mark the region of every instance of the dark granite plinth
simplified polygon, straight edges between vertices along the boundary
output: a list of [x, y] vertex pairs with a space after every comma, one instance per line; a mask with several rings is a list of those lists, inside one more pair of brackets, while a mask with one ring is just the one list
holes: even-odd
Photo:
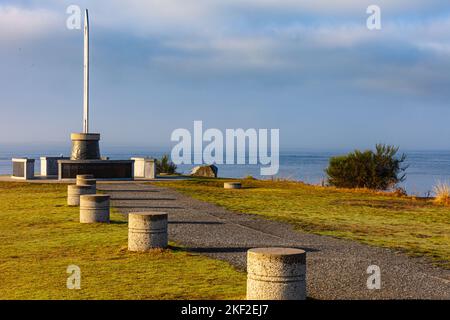
[[58, 160], [58, 179], [74, 179], [79, 174], [92, 174], [95, 179], [114, 179], [133, 180], [133, 174], [134, 160]]

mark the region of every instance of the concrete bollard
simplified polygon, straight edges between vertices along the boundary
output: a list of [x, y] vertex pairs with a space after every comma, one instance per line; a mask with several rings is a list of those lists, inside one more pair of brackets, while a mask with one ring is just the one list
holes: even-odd
[[83, 195], [94, 194], [96, 193], [95, 189], [92, 189], [92, 186], [86, 185], [68, 185], [67, 194], [67, 204], [70, 206], [79, 206], [80, 204], [80, 196]]
[[92, 175], [77, 175], [76, 180], [76, 184], [79, 185], [89, 185], [94, 190], [96, 190], [96, 180], [89, 177], [92, 177]]
[[247, 255], [247, 300], [306, 300], [306, 252], [300, 249], [288, 248], [257, 248], [248, 250]]
[[242, 186], [240, 182], [225, 182], [224, 184], [224, 188], [227, 189], [241, 189]]
[[145, 251], [154, 248], [166, 248], [168, 245], [168, 217], [167, 213], [155, 212], [137, 212], [128, 214], [128, 250], [133, 251]]
[[80, 196], [80, 223], [110, 223], [110, 196], [102, 194], [93, 194], [91, 195], [84, 195]]
[[76, 175], [76, 179], [94, 179], [94, 176], [91, 174], [79, 174], [81, 175]]

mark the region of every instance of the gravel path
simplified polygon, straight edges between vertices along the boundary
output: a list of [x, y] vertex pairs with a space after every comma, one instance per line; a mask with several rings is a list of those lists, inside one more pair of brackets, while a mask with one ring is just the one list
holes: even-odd
[[[217, 206], [196, 200], [169, 189], [142, 183], [99, 183], [97, 189], [106, 191], [112, 198], [112, 205], [124, 214], [135, 211], [161, 211], [169, 213], [169, 240], [188, 247], [188, 250], [226, 261], [240, 269], [245, 270], [246, 262], [246, 251], [252, 247], [282, 246], [302, 248], [307, 251], [307, 278], [308, 296], [317, 299], [450, 299], [450, 271], [433, 267], [423, 259], [411, 258], [391, 250], [367, 246], [356, 242], [309, 234], [296, 231], [288, 224], [271, 221], [250, 215], [233, 213]], [[381, 290], [368, 290], [366, 284], [368, 276], [366, 272], [368, 265], [378, 265], [381, 270]]]

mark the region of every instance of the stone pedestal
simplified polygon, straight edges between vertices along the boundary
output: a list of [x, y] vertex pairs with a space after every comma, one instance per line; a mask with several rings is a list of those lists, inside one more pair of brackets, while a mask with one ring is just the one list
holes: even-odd
[[93, 186], [85, 185], [70, 185], [68, 186], [67, 195], [67, 204], [70, 206], [79, 206], [80, 204], [80, 196], [83, 195], [95, 194], [96, 190], [91, 187]]
[[133, 251], [145, 251], [154, 248], [166, 248], [168, 244], [168, 216], [166, 213], [152, 212], [140, 212], [136, 213], [129, 213], [128, 218], [128, 250]]
[[46, 177], [54, 176], [58, 176], [58, 160], [67, 160], [70, 158], [68, 157], [51, 157], [43, 156], [45, 157], [40, 157], [40, 175]]
[[306, 252], [300, 249], [284, 248], [258, 248], [248, 250], [247, 255], [247, 300], [306, 300]]
[[72, 150], [70, 160], [96, 160], [101, 158], [99, 146], [100, 134], [96, 133], [71, 133], [72, 146]]
[[149, 158], [142, 158], [134, 157], [130, 159], [135, 161], [134, 162], [134, 177], [137, 178], [155, 179], [156, 177], [156, 166], [155, 159]]
[[35, 159], [23, 158], [14, 158], [12, 159], [13, 171], [12, 178], [28, 180], [34, 178], [34, 171]]
[[110, 223], [110, 195], [97, 194], [95, 195], [80, 195], [80, 223]]
[[227, 182], [225, 183], [224, 184], [224, 188], [227, 189], [241, 189], [242, 186], [240, 182]]

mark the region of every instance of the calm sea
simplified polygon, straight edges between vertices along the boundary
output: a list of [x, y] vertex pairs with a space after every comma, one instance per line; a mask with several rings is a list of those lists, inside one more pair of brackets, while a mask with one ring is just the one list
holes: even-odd
[[[407, 158], [407, 179], [402, 185], [411, 194], [422, 196], [432, 192], [434, 185], [439, 182], [450, 182], [450, 151], [410, 151], [406, 152]], [[294, 179], [314, 184], [320, 184], [325, 178], [324, 170], [327, 166], [330, 157], [342, 154], [346, 152], [301, 151], [289, 152], [280, 152], [280, 169], [277, 177]], [[43, 155], [51, 156], [63, 154], [67, 155], [69, 150], [62, 148], [49, 148], [45, 150], [34, 148], [15, 148], [8, 150], [0, 150], [0, 174], [10, 174], [12, 170], [11, 160], [12, 156], [19, 157], [26, 156], [36, 159], [35, 173], [39, 174], [40, 168], [39, 157]], [[168, 151], [160, 150], [127, 150], [123, 148], [105, 148], [101, 150], [103, 156], [108, 156], [112, 159], [128, 159], [133, 156], [149, 156], [159, 158]], [[261, 179], [259, 165], [218, 165], [220, 177], [244, 177], [250, 175]], [[187, 173], [194, 167], [190, 165], [180, 165], [177, 170], [182, 173]]]

